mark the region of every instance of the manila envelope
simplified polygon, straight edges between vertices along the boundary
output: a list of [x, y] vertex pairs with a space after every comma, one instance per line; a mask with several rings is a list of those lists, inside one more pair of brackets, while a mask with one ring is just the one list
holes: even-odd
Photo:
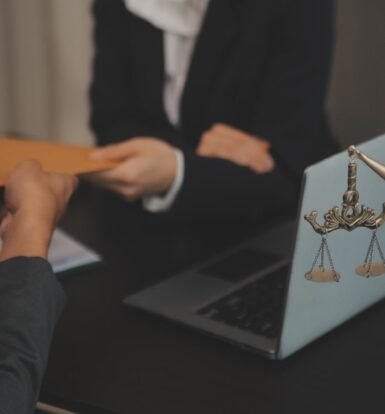
[[115, 161], [106, 161], [92, 160], [88, 157], [93, 149], [92, 147], [71, 146], [61, 143], [27, 139], [23, 139], [0, 136], [0, 187], [4, 186], [6, 178], [15, 167], [23, 161], [27, 159], [35, 159], [41, 163], [43, 170], [49, 172], [73, 174], [75, 175], [106, 170], [112, 168], [117, 165]]

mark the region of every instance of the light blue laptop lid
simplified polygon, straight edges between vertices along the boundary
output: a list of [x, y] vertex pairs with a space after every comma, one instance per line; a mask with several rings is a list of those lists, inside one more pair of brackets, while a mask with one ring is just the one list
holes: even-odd
[[[324, 214], [336, 205], [341, 209], [343, 193], [347, 190], [348, 153], [345, 151], [308, 168], [305, 173], [302, 204], [299, 219], [296, 243], [290, 279], [279, 352], [279, 357], [283, 359], [385, 296], [385, 275], [367, 278], [356, 274], [355, 268], [364, 262], [373, 232], [366, 228], [359, 228], [351, 232], [344, 230], [336, 230], [328, 235], [327, 240], [335, 269], [341, 275], [340, 282], [322, 283], [307, 280], [304, 275], [309, 271], [320, 248], [322, 238], [303, 217], [314, 210], [318, 211], [318, 223], [324, 224]], [[377, 217], [382, 211], [382, 206], [385, 199], [385, 181], [362, 162], [357, 159], [357, 189], [360, 195], [359, 204], [365, 205], [374, 209]], [[385, 135], [358, 146], [358, 148], [374, 159], [385, 164]], [[385, 253], [385, 223], [377, 232], [379, 242]], [[372, 262], [382, 262], [381, 257], [375, 248]], [[325, 267], [330, 267], [325, 256]]]

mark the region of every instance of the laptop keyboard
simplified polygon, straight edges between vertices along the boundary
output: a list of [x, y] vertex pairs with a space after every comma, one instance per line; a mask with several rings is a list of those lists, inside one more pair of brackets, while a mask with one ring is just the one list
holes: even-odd
[[203, 317], [260, 335], [270, 338], [278, 337], [281, 323], [284, 301], [285, 284], [289, 269], [289, 266], [285, 266], [264, 277], [255, 280], [247, 284], [214, 302], [198, 310], [197, 314]]

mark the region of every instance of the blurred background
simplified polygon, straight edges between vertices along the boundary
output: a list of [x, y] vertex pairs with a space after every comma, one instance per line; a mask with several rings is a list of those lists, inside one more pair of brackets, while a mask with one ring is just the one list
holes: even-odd
[[[15, 132], [34, 137], [88, 145], [94, 142], [88, 126], [88, 111], [87, 92], [90, 80], [90, 70], [92, 59], [92, 21], [90, 13], [91, 0], [0, 0], [0, 132]], [[360, 142], [385, 132], [385, 22], [385, 2], [381, 0], [337, 0], [337, 40], [334, 65], [328, 103], [330, 118], [335, 134], [343, 145]]]

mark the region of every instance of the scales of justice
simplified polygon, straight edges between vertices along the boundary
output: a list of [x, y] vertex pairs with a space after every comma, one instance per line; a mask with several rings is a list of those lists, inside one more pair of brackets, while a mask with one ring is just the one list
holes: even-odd
[[[310, 224], [316, 233], [321, 236], [321, 245], [316, 255], [310, 270], [305, 274], [305, 278], [310, 281], [317, 282], [338, 282], [341, 276], [335, 269], [332, 257], [328, 244], [328, 234], [338, 230], [343, 230], [351, 232], [360, 227], [366, 228], [371, 230], [372, 234], [367, 252], [363, 263], [356, 268], [356, 274], [366, 278], [377, 276], [385, 275], [385, 257], [377, 237], [377, 231], [385, 221], [385, 201], [383, 204], [383, 210], [378, 216], [372, 208], [359, 204], [359, 193], [357, 190], [357, 164], [356, 160], [360, 160], [381, 177], [385, 180], [385, 166], [369, 157], [354, 146], [349, 146], [348, 151], [350, 159], [348, 166], [348, 186], [343, 195], [343, 199], [342, 208], [334, 207], [324, 214], [324, 221], [322, 225], [317, 222], [318, 212], [315, 210], [304, 217]], [[376, 249], [377, 250], [382, 262], [373, 262], [373, 256]], [[325, 266], [327, 261], [329, 267]]]

